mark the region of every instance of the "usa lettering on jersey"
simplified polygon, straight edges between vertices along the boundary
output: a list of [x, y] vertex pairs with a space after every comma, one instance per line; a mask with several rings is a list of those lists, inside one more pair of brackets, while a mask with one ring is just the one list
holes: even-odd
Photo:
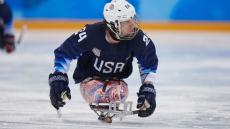
[[100, 59], [96, 58], [94, 64], [94, 68], [98, 71], [104, 73], [108, 73], [106, 74], [111, 73], [123, 72], [121, 71], [124, 69], [125, 63], [121, 62], [117, 62], [107, 61], [107, 62], [103, 60], [98, 60]]

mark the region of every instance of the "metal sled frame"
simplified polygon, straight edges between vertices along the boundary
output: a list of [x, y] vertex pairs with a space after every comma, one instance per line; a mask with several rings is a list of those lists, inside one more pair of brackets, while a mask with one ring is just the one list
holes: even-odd
[[132, 111], [132, 102], [130, 101], [129, 101], [122, 103], [118, 102], [102, 103], [91, 103], [89, 104], [90, 108], [100, 117], [98, 119], [104, 122], [108, 123], [112, 123], [112, 118], [114, 117], [118, 117], [120, 118], [120, 122], [123, 118], [124, 117], [130, 115], [138, 114], [139, 110], [136, 110]]

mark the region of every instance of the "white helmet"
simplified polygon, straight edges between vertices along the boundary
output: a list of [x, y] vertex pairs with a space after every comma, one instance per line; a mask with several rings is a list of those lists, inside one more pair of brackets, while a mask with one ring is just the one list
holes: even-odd
[[[117, 40], [129, 40], [133, 38], [134, 38], [138, 31], [139, 30], [136, 23], [136, 12], [134, 7], [130, 3], [125, 0], [113, 0], [109, 3], [107, 3], [105, 4], [103, 13], [106, 24], [109, 29], [111, 36]], [[135, 24], [136, 27], [134, 29], [131, 35], [127, 36], [122, 36], [121, 33], [121, 22], [128, 21], [130, 20], [134, 20]]]

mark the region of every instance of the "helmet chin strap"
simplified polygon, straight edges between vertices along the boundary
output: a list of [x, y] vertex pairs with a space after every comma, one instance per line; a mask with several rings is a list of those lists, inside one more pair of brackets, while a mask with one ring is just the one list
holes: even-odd
[[112, 36], [113, 32], [111, 32], [107, 27], [106, 32], [106, 36], [105, 37], [107, 41], [107, 42], [112, 43], [118, 43], [122, 40], [117, 39], [116, 37]]
[[109, 29], [108, 30], [109, 34], [112, 39], [116, 41], [122, 41], [118, 39], [113, 32]]

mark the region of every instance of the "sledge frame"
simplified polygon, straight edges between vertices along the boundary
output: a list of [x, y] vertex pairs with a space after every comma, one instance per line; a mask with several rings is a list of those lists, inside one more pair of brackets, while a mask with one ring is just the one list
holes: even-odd
[[90, 103], [89, 105], [91, 109], [92, 110], [99, 116], [98, 120], [108, 123], [112, 123], [112, 118], [117, 117], [122, 121], [125, 116], [133, 115], [138, 114], [139, 110], [132, 110], [132, 105], [134, 104], [130, 101], [126, 101], [128, 102], [118, 102], [102, 103]]

